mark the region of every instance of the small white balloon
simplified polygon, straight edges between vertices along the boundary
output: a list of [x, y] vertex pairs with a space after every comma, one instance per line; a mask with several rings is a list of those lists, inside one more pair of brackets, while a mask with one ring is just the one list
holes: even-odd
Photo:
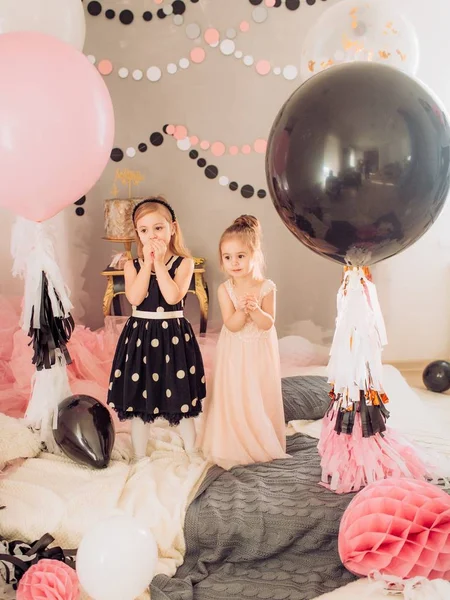
[[80, 0], [0, 0], [0, 34], [19, 31], [34, 31], [54, 36], [65, 42], [82, 51], [84, 45], [86, 28], [83, 5]]
[[86, 593], [94, 600], [134, 600], [145, 591], [153, 578], [157, 560], [157, 546], [152, 533], [133, 517], [126, 515], [119, 515], [99, 521], [83, 538], [77, 552], [76, 569], [80, 583]]

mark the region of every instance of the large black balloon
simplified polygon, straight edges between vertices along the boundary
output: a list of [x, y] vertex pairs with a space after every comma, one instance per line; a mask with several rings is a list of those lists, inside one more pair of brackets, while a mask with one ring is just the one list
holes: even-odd
[[83, 395], [74, 395], [64, 400], [58, 407], [58, 415], [57, 428], [54, 432], [55, 440], [67, 456], [76, 462], [101, 469], [108, 466], [115, 439], [115, 431], [111, 416], [107, 408], [91, 396]]
[[281, 109], [272, 127], [266, 157], [266, 173], [274, 205], [286, 226], [299, 240], [316, 253], [340, 263], [348, 263], [360, 266], [373, 264], [394, 255], [410, 246], [424, 234], [438, 216], [446, 200], [450, 178], [450, 133], [447, 117], [431, 94], [417, 81], [395, 69], [381, 64], [356, 62], [333, 67], [313, 77], [296, 90]]
[[422, 376], [425, 387], [431, 391], [441, 393], [450, 390], [450, 362], [442, 360], [432, 361], [424, 370]]

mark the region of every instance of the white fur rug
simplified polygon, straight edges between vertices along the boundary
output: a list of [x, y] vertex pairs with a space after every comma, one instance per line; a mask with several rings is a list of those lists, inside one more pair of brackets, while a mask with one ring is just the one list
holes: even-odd
[[[149, 456], [134, 464], [129, 463], [131, 452], [128, 434], [118, 434], [113, 459], [107, 469], [95, 470], [78, 465], [66, 458], [45, 453], [12, 466], [0, 480], [0, 503], [7, 506], [1, 513], [1, 534], [8, 539], [32, 541], [49, 532], [55, 539], [55, 544], [67, 549], [77, 548], [84, 534], [98, 520], [122, 512], [138, 517], [152, 532], [158, 544], [159, 557], [156, 572], [171, 576], [182, 563], [185, 551], [183, 528], [186, 509], [210, 465], [197, 453], [186, 454], [177, 431], [161, 421], [152, 426], [148, 449]], [[34, 448], [27, 429], [15, 420], [0, 415], [0, 427], [2, 432], [15, 429], [14, 445], [16, 456], [30, 456]]]

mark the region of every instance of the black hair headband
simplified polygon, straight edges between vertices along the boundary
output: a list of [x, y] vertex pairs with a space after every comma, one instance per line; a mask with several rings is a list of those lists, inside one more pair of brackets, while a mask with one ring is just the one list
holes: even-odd
[[170, 212], [172, 219], [172, 221], [176, 221], [176, 218], [175, 213], [172, 207], [165, 201], [161, 199], [157, 198], [150, 198], [144, 200], [140, 202], [135, 206], [133, 210], [132, 217], [133, 223], [134, 221], [135, 213], [139, 207], [146, 203], [155, 203], [159, 204], [163, 206]]

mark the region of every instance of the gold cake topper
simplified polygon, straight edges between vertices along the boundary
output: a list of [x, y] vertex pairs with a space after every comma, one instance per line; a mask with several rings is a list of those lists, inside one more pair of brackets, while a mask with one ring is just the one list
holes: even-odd
[[116, 169], [113, 185], [111, 192], [115, 199], [119, 194], [119, 188], [117, 184], [119, 182], [124, 185], [128, 185], [128, 197], [132, 197], [132, 191], [134, 186], [139, 186], [139, 184], [145, 180], [145, 176], [139, 171], [134, 171], [127, 169]]

